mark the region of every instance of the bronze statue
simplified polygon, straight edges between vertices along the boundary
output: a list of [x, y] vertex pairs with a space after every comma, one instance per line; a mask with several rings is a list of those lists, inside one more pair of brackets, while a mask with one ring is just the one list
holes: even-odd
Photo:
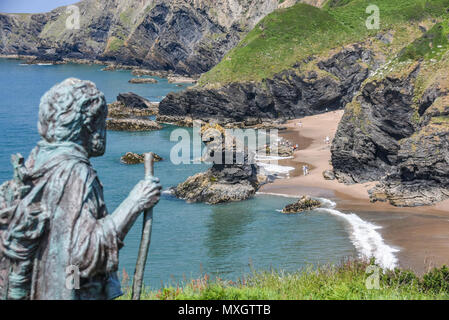
[[[26, 163], [21, 155], [13, 155], [14, 178], [0, 186], [0, 299], [114, 299], [122, 294], [117, 275], [119, 250], [123, 245], [123, 240], [140, 213], [155, 206], [159, 200], [161, 187], [157, 178], [150, 177], [139, 182], [114, 213], [108, 215], [104, 200], [102, 186], [88, 158], [102, 156], [105, 151], [107, 106], [104, 95], [96, 87], [94, 83], [71, 78], [55, 86], [42, 97], [40, 105], [38, 129], [42, 139], [32, 151]], [[68, 279], [72, 270], [79, 270], [79, 287], [70, 286]]]

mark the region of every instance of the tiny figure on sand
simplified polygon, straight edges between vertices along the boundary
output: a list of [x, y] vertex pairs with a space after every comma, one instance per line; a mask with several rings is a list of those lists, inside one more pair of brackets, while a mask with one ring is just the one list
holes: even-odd
[[302, 170], [303, 168], [303, 175], [306, 176], [309, 174], [309, 169], [308, 165], [303, 165]]

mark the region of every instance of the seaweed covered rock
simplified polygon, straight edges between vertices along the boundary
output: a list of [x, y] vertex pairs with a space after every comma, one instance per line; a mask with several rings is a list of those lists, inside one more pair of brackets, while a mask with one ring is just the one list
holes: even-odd
[[322, 206], [322, 203], [318, 200], [313, 199], [308, 196], [304, 196], [296, 202], [292, 204], [287, 205], [282, 211], [283, 213], [288, 214], [300, 213], [305, 211], [309, 211], [313, 210]]
[[159, 82], [156, 79], [152, 78], [135, 78], [131, 79], [127, 82], [134, 84], [156, 84]]
[[[144, 163], [144, 155], [131, 152], [128, 152], [120, 158], [121, 162], [125, 164], [139, 164]], [[163, 158], [156, 154], [154, 154], [154, 158], [153, 158], [155, 162], [159, 162], [163, 160]]]

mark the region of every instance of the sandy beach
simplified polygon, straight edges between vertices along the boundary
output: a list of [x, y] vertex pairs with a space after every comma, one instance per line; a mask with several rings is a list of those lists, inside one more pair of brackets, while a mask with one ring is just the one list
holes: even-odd
[[[265, 185], [260, 189], [260, 193], [294, 196], [298, 197], [306, 194], [311, 196], [331, 199], [337, 203], [336, 209], [345, 213], [355, 213], [364, 220], [381, 227], [378, 231], [382, 236], [386, 244], [399, 250], [396, 254], [400, 267], [411, 269], [418, 273], [426, 272], [430, 267], [449, 264], [449, 200], [433, 206], [410, 208], [398, 208], [386, 203], [370, 203], [367, 191], [376, 183], [345, 185], [335, 180], [331, 181], [325, 180], [322, 174], [324, 170], [333, 169], [330, 163], [331, 155], [330, 149], [331, 143], [325, 143], [326, 135], [332, 141], [344, 111], [334, 111], [323, 114], [289, 121], [287, 125], [287, 130], [280, 132], [281, 136], [300, 146], [299, 150], [295, 152], [293, 159], [281, 160], [279, 164], [296, 168], [290, 178], [277, 180], [270, 184]], [[302, 175], [302, 167], [304, 163], [309, 165], [310, 171], [307, 176]]]

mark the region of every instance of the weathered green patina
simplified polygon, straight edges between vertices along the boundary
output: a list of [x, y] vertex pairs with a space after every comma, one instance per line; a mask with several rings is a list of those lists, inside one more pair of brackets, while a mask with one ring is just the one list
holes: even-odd
[[[31, 153], [26, 162], [21, 155], [13, 155], [14, 178], [0, 186], [0, 299], [112, 299], [122, 294], [116, 274], [118, 266], [118, 252], [126, 235], [141, 212], [154, 206], [159, 200], [161, 187], [157, 178], [151, 178], [140, 181], [113, 214], [108, 215], [103, 196], [102, 186], [88, 158], [104, 155], [106, 143], [105, 123], [107, 114], [107, 107], [104, 96], [93, 83], [71, 78], [55, 86], [41, 98], [38, 128], [42, 139]], [[71, 274], [66, 272], [79, 269], [79, 289], [70, 285]]]

